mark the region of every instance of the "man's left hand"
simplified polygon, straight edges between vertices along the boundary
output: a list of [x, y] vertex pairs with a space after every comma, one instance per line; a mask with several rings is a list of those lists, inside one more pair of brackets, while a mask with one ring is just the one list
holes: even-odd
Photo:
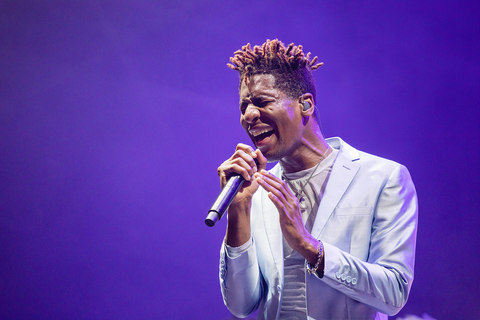
[[266, 170], [262, 170], [254, 174], [257, 181], [268, 193], [270, 199], [276, 207], [279, 213], [279, 220], [283, 235], [291, 248], [297, 251], [305, 257], [311, 264], [315, 264], [318, 257], [318, 242], [305, 228], [299, 206], [298, 200], [285, 182]]

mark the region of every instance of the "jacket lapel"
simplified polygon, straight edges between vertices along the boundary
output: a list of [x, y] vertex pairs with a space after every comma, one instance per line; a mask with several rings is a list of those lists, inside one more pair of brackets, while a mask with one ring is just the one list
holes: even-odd
[[323, 196], [318, 209], [317, 214], [311, 234], [318, 239], [332, 213], [340, 200], [348, 188], [359, 169], [360, 165], [355, 161], [359, 159], [358, 152], [354, 149], [338, 138], [331, 138], [326, 141], [334, 148], [339, 149], [339, 153], [336, 159]]
[[[280, 274], [281, 279], [283, 279], [283, 267], [284, 263], [283, 258], [283, 237], [279, 222], [279, 214], [275, 206], [272, 202], [268, 197], [267, 193], [262, 189], [261, 195], [262, 199], [262, 211], [264, 216], [264, 220], [265, 228], [269, 243], [272, 254], [274, 259], [277, 270]], [[280, 164], [277, 164], [271, 171], [276, 177], [281, 177], [281, 173]]]

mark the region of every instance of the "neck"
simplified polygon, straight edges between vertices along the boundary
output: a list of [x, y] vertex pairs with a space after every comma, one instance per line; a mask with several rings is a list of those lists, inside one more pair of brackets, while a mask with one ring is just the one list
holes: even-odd
[[300, 144], [291, 154], [284, 157], [279, 161], [285, 173], [291, 173], [300, 171], [308, 169], [313, 167], [317, 165], [320, 161], [326, 157], [326, 152], [328, 152], [329, 146], [321, 134], [315, 134], [315, 138], [309, 137], [305, 137]]

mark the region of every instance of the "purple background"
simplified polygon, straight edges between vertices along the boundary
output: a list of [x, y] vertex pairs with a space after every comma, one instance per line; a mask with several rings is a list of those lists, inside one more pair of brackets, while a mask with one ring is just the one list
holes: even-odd
[[232, 317], [223, 305], [218, 284], [218, 256], [226, 224], [223, 220], [214, 228], [205, 227], [203, 220], [220, 189], [215, 168], [231, 154], [238, 142], [249, 142], [239, 123], [238, 98], [238, 75], [226, 67], [230, 55], [246, 43], [261, 44], [268, 38], [301, 44], [326, 64], [315, 73], [324, 132], [329, 136], [340, 136], [358, 149], [395, 160], [409, 167], [418, 191], [420, 212], [415, 279], [409, 302], [399, 315], [428, 313], [438, 319], [480, 319], [479, 224], [480, 141], [479, 84], [480, 30], [479, 1], [303, 1], [296, 4], [291, 1], [34, 1], [2, 0], [0, 10], [0, 319], [226, 319]]

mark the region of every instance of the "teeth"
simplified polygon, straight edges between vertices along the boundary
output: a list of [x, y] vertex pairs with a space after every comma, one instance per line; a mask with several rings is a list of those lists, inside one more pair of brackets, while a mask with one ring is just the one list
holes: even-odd
[[262, 134], [270, 131], [273, 130], [271, 127], [267, 127], [269, 128], [265, 128], [260, 130], [250, 130], [250, 134], [251, 134], [255, 137]]

